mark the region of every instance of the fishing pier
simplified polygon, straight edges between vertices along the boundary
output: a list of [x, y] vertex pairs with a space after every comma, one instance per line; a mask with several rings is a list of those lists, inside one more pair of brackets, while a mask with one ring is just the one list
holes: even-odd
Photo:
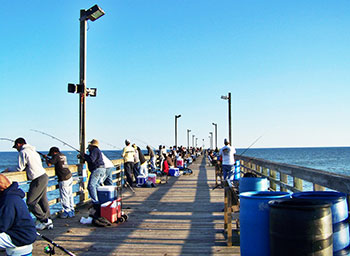
[[[122, 197], [123, 209], [129, 217], [127, 222], [115, 224], [109, 227], [97, 227], [80, 223], [80, 218], [88, 216], [88, 205], [87, 192], [82, 189], [81, 179], [76, 178], [74, 188], [75, 201], [77, 205], [76, 217], [68, 219], [54, 218], [54, 230], [46, 230], [39, 232], [76, 255], [183, 255], [187, 254], [208, 255], [240, 255], [239, 208], [238, 192], [237, 187], [226, 184], [225, 188], [215, 188], [215, 167], [209, 165], [207, 157], [203, 155], [189, 166], [193, 171], [193, 175], [185, 175], [178, 177], [170, 177], [167, 183], [160, 184], [153, 188], [134, 188], [135, 192], [124, 188]], [[306, 182], [314, 190], [331, 189], [350, 194], [350, 177], [313, 169], [278, 163], [239, 155], [235, 157], [241, 161], [241, 173], [252, 172], [269, 180], [269, 190], [292, 191], [304, 191]], [[50, 243], [38, 237], [33, 247], [33, 255], [44, 255], [43, 248]], [[47, 172], [50, 178], [48, 193], [53, 195], [57, 189], [57, 180], [55, 181], [53, 168], [48, 168]], [[113, 161], [117, 168], [114, 177], [115, 184], [121, 184], [122, 160], [118, 159]], [[17, 181], [22, 183], [26, 181], [25, 172], [5, 174], [13, 181]], [[55, 210], [60, 211], [59, 195], [50, 200], [51, 211], [55, 216]], [[67, 255], [57, 248], [55, 248], [56, 255]], [[72, 171], [77, 174], [79, 166], [71, 166]]]

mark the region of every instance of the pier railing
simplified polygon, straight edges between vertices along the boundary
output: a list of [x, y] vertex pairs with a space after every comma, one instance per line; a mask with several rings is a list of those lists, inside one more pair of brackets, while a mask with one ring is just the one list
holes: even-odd
[[243, 174], [247, 172], [252, 172], [261, 177], [266, 177], [270, 183], [270, 189], [273, 190], [289, 191], [296, 192], [308, 190], [317, 191], [322, 191], [328, 189], [334, 190], [348, 194], [350, 194], [350, 177], [348, 176], [310, 168], [287, 164], [279, 163], [261, 159], [251, 157], [236, 155], [236, 159], [241, 161], [241, 171]]
[[[73, 192], [74, 202], [77, 206], [85, 203], [89, 201], [87, 186], [88, 182], [88, 177], [84, 181], [83, 177], [79, 175], [81, 172], [79, 164], [75, 165], [69, 165], [69, 168], [73, 175]], [[60, 196], [58, 190], [58, 181], [55, 175], [54, 166], [49, 168], [45, 168], [46, 172], [49, 177], [49, 181], [47, 190], [47, 194], [49, 202], [51, 215], [61, 211], [62, 207], [60, 203]], [[24, 192], [27, 192], [29, 188], [29, 182], [27, 179], [25, 170], [21, 172], [14, 172], [4, 173], [12, 182], [17, 181], [20, 185]], [[113, 181], [117, 186], [121, 186], [122, 184], [123, 159], [111, 160], [116, 168], [113, 172]], [[89, 175], [91, 173], [87, 171]]]
[[[350, 194], [350, 177], [343, 175], [311, 168], [281, 163], [245, 156], [236, 155], [235, 159], [240, 161], [241, 178], [246, 172], [255, 173], [258, 177], [264, 177], [268, 179], [269, 183], [269, 189], [272, 191], [289, 191], [293, 192], [310, 191], [336, 190], [347, 194], [347, 199], [349, 210]], [[238, 191], [239, 182], [234, 182], [233, 184], [225, 183], [224, 198], [225, 207], [224, 210], [224, 231], [227, 235], [227, 245], [232, 247], [232, 213], [239, 210]], [[239, 220], [235, 218], [236, 224], [236, 228], [239, 229]]]

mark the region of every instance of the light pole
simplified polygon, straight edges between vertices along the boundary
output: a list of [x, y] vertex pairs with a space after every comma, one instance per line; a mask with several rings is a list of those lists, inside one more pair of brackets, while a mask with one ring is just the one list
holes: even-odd
[[229, 140], [232, 145], [231, 129], [231, 94], [229, 91], [228, 96], [224, 95], [226, 96], [221, 96], [221, 99], [228, 100], [228, 118], [229, 134]]
[[203, 147], [202, 146], [203, 150], [205, 146], [204, 139], [202, 139]]
[[189, 133], [192, 131], [189, 129], [187, 129], [187, 148], [188, 150], [190, 146], [189, 145]]
[[175, 146], [177, 150], [177, 119], [181, 117], [181, 115], [175, 115]]
[[209, 132], [210, 134], [210, 148], [213, 149], [213, 132]]
[[215, 127], [215, 148], [217, 148], [217, 124], [216, 123], [212, 123]]
[[[82, 155], [85, 151], [86, 146], [85, 145], [86, 116], [86, 96], [96, 96], [96, 88], [86, 88], [86, 29], [86, 25], [88, 20], [95, 21], [106, 13], [97, 5], [95, 5], [88, 10], [82, 9], [80, 11], [80, 47], [79, 70], [79, 75], [80, 77], [79, 84], [68, 84], [68, 92], [73, 93], [79, 93], [79, 134], [80, 152]], [[84, 164], [85, 161], [81, 158], [79, 163]]]
[[192, 147], [194, 147], [194, 141], [195, 135], [193, 133], [192, 138]]
[[198, 138], [196, 138], [195, 148], [196, 147], [197, 149], [197, 144]]

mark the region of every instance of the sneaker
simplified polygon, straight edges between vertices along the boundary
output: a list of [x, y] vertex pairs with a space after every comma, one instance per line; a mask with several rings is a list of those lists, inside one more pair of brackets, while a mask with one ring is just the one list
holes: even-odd
[[48, 219], [47, 222], [40, 222], [36, 225], [36, 229], [39, 230], [49, 229], [53, 229], [53, 223], [51, 219]]
[[61, 213], [59, 217], [63, 219], [65, 219], [69, 217], [69, 212], [65, 212], [65, 211]]
[[69, 218], [71, 218], [75, 217], [75, 211], [74, 210], [69, 212], [68, 213]]

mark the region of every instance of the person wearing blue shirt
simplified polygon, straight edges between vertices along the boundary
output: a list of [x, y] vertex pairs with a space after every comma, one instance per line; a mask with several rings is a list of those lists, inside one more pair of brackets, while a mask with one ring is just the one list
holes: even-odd
[[11, 183], [5, 175], [0, 174], [0, 248], [6, 249], [7, 255], [32, 255], [32, 245], [37, 237], [35, 224], [23, 199], [25, 194], [18, 186], [17, 182]]
[[88, 168], [91, 173], [88, 183], [88, 188], [89, 196], [90, 196], [94, 207], [97, 211], [98, 214], [99, 210], [99, 203], [97, 191], [97, 187], [104, 182], [103, 181], [103, 180], [106, 175], [106, 171], [101, 151], [98, 147], [99, 146], [99, 142], [95, 139], [93, 139], [89, 144], [88, 148], [89, 152], [89, 154], [84, 154], [84, 158], [88, 164]]

